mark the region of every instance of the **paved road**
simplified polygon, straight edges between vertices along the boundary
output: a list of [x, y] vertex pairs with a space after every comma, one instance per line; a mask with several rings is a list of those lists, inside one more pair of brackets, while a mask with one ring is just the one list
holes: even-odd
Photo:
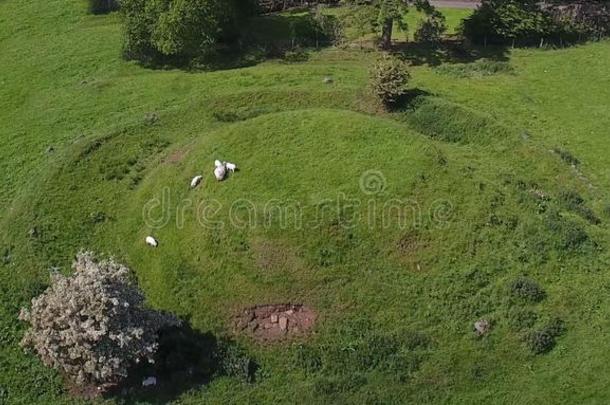
[[474, 9], [478, 7], [480, 3], [480, 1], [456, 0], [431, 0], [430, 2], [433, 6], [437, 7], [454, 8], [465, 8]]

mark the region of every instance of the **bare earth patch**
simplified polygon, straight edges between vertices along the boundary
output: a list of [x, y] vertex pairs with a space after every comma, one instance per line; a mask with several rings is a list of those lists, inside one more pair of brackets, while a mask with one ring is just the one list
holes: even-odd
[[183, 149], [180, 149], [176, 150], [166, 157], [165, 162], [166, 163], [171, 164], [175, 164], [179, 163], [184, 159], [188, 152], [188, 150]]
[[247, 333], [257, 340], [264, 342], [274, 342], [295, 337], [306, 335], [314, 325], [317, 317], [316, 313], [311, 309], [305, 306], [298, 304], [277, 304], [273, 305], [262, 305], [242, 310], [234, 319], [235, 328], [237, 333]]

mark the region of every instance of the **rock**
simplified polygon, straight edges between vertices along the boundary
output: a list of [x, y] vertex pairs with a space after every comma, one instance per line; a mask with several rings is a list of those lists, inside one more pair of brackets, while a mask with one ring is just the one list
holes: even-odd
[[332, 84], [334, 81], [332, 77], [327, 76], [327, 77], [324, 78], [324, 83], [327, 84]]
[[294, 310], [290, 309], [291, 310], [287, 310], [285, 313], [288, 315], [290, 315], [294, 314]]
[[53, 146], [49, 146], [46, 150], [46, 153], [49, 154], [53, 153], [55, 150]]
[[491, 329], [491, 324], [488, 320], [484, 319], [483, 319], [476, 321], [474, 324], [475, 334], [480, 337], [484, 336], [484, 335], [488, 334]]
[[276, 314], [272, 314], [270, 318], [272, 323], [278, 323], [278, 315]]
[[280, 317], [279, 320], [279, 326], [281, 331], [287, 331], [288, 325], [288, 318], [284, 317]]
[[146, 387], [151, 386], [153, 386], [157, 384], [157, 380], [156, 377], [148, 377], [142, 381], [142, 386]]

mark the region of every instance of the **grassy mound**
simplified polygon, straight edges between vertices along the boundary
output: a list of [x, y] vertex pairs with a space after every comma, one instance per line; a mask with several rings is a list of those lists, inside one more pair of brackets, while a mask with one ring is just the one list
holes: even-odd
[[[60, 376], [17, 347], [24, 326], [15, 321], [20, 308], [47, 286], [50, 271], [67, 271], [71, 258], [81, 247], [116, 256], [134, 269], [151, 305], [188, 317], [196, 335], [230, 336], [236, 311], [259, 304], [302, 303], [316, 313], [316, 324], [307, 338], [266, 347], [242, 335], [234, 336], [260, 367], [247, 383], [224, 374], [191, 391], [126, 397], [126, 403], [171, 399], [195, 403], [280, 402], [296, 398], [308, 403], [472, 402], [608, 402], [607, 313], [609, 220], [606, 187], [610, 182], [607, 166], [608, 86], [600, 86], [607, 78], [609, 41], [557, 51], [513, 50], [509, 62], [517, 74], [496, 74], [504, 65], [446, 63], [447, 75], [423, 64], [412, 69], [414, 86], [433, 95], [418, 99], [412, 111], [376, 116], [366, 92], [368, 69], [376, 54], [335, 48], [310, 53], [308, 61], [294, 65], [271, 60], [245, 68], [212, 72], [152, 71], [119, 60], [121, 35], [118, 15], [90, 16], [81, 0], [36, 2], [0, 1], [0, 42], [3, 46], [0, 110], [0, 166], [5, 175], [0, 194], [0, 403], [71, 403]], [[243, 169], [220, 184], [212, 178], [213, 159], [232, 160]], [[146, 248], [143, 238], [151, 233], [161, 241], [158, 250]], [[480, 338], [472, 325], [481, 319], [489, 330]], [[205, 175], [200, 188], [189, 189], [192, 176]], [[449, 16], [457, 25], [459, 11]]]

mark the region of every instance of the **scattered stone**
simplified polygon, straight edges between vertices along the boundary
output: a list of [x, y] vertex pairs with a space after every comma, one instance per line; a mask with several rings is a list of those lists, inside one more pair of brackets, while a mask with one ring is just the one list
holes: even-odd
[[157, 384], [157, 380], [156, 377], [148, 377], [142, 381], [142, 386], [144, 387], [153, 386]]
[[279, 326], [281, 331], [286, 331], [288, 327], [288, 318], [284, 317], [281, 317], [279, 320]]
[[488, 320], [484, 319], [483, 319], [476, 321], [474, 324], [475, 334], [479, 337], [480, 337], [484, 336], [490, 332], [491, 328], [491, 324]]
[[334, 83], [334, 79], [332, 77], [328, 76], [324, 78], [324, 83], [327, 84], [332, 84]]
[[50, 154], [54, 152], [55, 150], [53, 146], [49, 146], [49, 148], [48, 146], [45, 152], [48, 154]]
[[[270, 305], [256, 306], [239, 312], [234, 321], [234, 328], [237, 333], [247, 333], [259, 341], [272, 342], [298, 336], [303, 336], [313, 328], [317, 316], [314, 311], [309, 308], [299, 304], [278, 304], [276, 305]], [[245, 323], [249, 326], [246, 328], [242, 327]]]

